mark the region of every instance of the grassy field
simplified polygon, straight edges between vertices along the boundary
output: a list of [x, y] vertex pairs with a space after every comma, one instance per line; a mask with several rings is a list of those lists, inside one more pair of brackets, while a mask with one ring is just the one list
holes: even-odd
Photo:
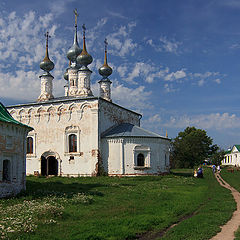
[[[225, 168], [221, 171], [221, 175], [225, 181], [226, 181], [233, 187], [238, 191], [240, 192], [240, 171], [236, 171], [236, 168], [234, 168], [234, 172], [232, 173], [233, 172], [229, 172], [228, 173], [227, 168]], [[239, 240], [240, 240], [240, 230], [239, 228], [235, 235], [237, 237], [234, 239]]]
[[[211, 171], [207, 169], [203, 179], [196, 179], [192, 177], [192, 170], [176, 171], [172, 174], [166, 176], [113, 178], [109, 177], [85, 178], [63, 178], [59, 177], [47, 178], [27, 177], [27, 192], [18, 198], [6, 200], [0, 200], [0, 238], [5, 239], [65, 239], [87, 240], [107, 239], [111, 240], [124, 239], [135, 239], [139, 234], [149, 231], [155, 233], [163, 230], [185, 216], [195, 213], [192, 217], [185, 220], [169, 231], [162, 239], [191, 239], [195, 240], [202, 239], [206, 240], [220, 231], [219, 226], [229, 219], [236, 206], [228, 190], [221, 188], [213, 177]], [[226, 204], [221, 204], [223, 199]]]

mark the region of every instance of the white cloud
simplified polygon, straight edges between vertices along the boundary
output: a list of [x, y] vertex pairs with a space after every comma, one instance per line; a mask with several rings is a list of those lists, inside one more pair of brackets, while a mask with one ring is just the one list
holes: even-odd
[[116, 17], [122, 19], [128, 19], [128, 18], [120, 13], [116, 12], [115, 12], [108, 10], [108, 12], [107, 10], [108, 14], [114, 17]]
[[66, 5], [69, 3], [74, 2], [74, 0], [57, 0], [53, 1], [49, 1], [49, 7], [52, 13], [57, 16], [62, 14], [64, 13], [66, 9]]
[[214, 80], [217, 84], [220, 84], [221, 82], [222, 81], [218, 78]]
[[178, 91], [176, 90], [178, 89], [174, 88], [173, 84], [170, 84], [166, 83], [165, 85], [164, 83], [164, 88], [167, 93], [170, 93]]
[[155, 44], [152, 39], [149, 39], [145, 42], [148, 44], [153, 47], [154, 50], [158, 52], [167, 52], [176, 54], [180, 53], [179, 46], [183, 44], [182, 43], [177, 41], [174, 39], [169, 40], [166, 36], [161, 36], [159, 39], [160, 44]]
[[[139, 86], [135, 88], [129, 88], [119, 83], [116, 79], [112, 79], [113, 84], [111, 85], [112, 93], [112, 99], [114, 99], [114, 102], [129, 109], [136, 111], [140, 113], [146, 108], [150, 109], [152, 108], [151, 106], [149, 97], [150, 97], [152, 93], [151, 91], [147, 91], [144, 86]], [[92, 91], [95, 96], [99, 96], [99, 86], [98, 82], [95, 82], [91, 87]]]
[[[39, 67], [39, 63], [43, 59], [45, 52], [45, 39], [44, 34], [47, 29], [52, 37], [49, 41], [49, 49], [50, 59], [55, 63], [55, 69], [52, 71], [55, 78], [53, 81], [56, 96], [63, 92], [63, 88], [64, 82], [62, 77], [64, 70], [64, 66], [67, 61], [65, 50], [66, 41], [58, 38], [55, 36], [55, 32], [59, 27], [53, 23], [53, 14], [49, 13], [38, 17], [34, 11], [29, 11], [24, 14], [24, 16], [19, 16], [14, 12], [9, 13], [9, 15], [3, 15], [1, 19], [0, 34], [0, 59], [4, 68], [0, 66], [0, 93], [2, 97], [10, 97], [14, 99], [18, 99], [31, 101], [37, 98], [40, 93], [40, 80], [38, 77], [42, 72]], [[61, 81], [55, 80], [55, 79], [59, 79]]]
[[109, 44], [111, 47], [109, 50], [109, 54], [110, 53], [117, 56], [124, 57], [127, 55], [133, 55], [136, 53], [134, 52], [137, 47], [137, 42], [136, 44], [130, 36], [132, 31], [132, 30], [136, 25], [137, 24], [133, 22], [131, 23], [130, 23], [126, 26], [122, 26], [117, 30], [119, 31], [109, 34], [107, 37]]
[[198, 86], [203, 86], [205, 82], [205, 81], [206, 80], [202, 79], [198, 81]]
[[184, 116], [175, 117], [171, 116], [169, 120], [164, 123], [164, 126], [174, 128], [184, 128], [188, 126], [193, 126], [204, 129], [215, 129], [219, 130], [224, 129], [229, 129], [240, 128], [240, 117], [236, 116], [235, 114], [223, 113], [224, 114], [217, 113], [214, 113], [210, 114], [206, 114], [191, 116], [184, 115]]
[[136, 88], [130, 88], [126, 87], [122, 84], [120, 84], [115, 80], [114, 82], [113, 80], [112, 93], [112, 97], [116, 103], [117, 103], [130, 109], [133, 109], [138, 112], [142, 112], [145, 108], [147, 108], [151, 109], [151, 105], [149, 100], [149, 96], [150, 96], [152, 92], [151, 91], [147, 91], [144, 86], [139, 86]]
[[161, 116], [160, 118], [159, 114], [156, 114], [152, 116], [148, 119], [149, 124], [150, 123], [160, 123], [161, 121]]
[[182, 70], [179, 70], [175, 72], [173, 72], [165, 76], [164, 79], [166, 81], [172, 81], [186, 77], [187, 75], [185, 71], [185, 69], [180, 69]]

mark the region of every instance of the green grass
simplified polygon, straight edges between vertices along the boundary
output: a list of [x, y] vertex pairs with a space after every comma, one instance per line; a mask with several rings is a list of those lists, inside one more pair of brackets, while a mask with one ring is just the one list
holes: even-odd
[[[163, 230], [183, 217], [197, 211], [196, 215], [184, 221], [168, 232], [164, 239], [208, 239], [221, 229], [217, 227], [227, 221], [230, 217], [235, 208], [232, 198], [228, 191], [219, 186], [210, 171], [206, 169], [204, 179], [196, 179], [192, 177], [192, 170], [174, 171], [172, 175], [162, 176], [131, 177], [121, 178], [102, 177], [90, 178], [47, 178], [27, 177], [27, 192], [17, 198], [6, 200], [0, 200], [0, 229], [4, 235], [5, 239], [71, 239], [82, 240], [107, 239], [111, 240], [124, 239], [135, 239], [136, 235], [148, 231], [157, 232]], [[222, 207], [222, 199], [227, 202]], [[197, 238], [195, 234], [200, 234]]]
[[[221, 174], [222, 178], [238, 191], [240, 192], [240, 171], [236, 171], [236, 168], [234, 168], [234, 172], [233, 173], [229, 172], [227, 172], [227, 168], [224, 168], [221, 172]], [[235, 234], [235, 238], [236, 240], [240, 240], [240, 227], [237, 232]]]

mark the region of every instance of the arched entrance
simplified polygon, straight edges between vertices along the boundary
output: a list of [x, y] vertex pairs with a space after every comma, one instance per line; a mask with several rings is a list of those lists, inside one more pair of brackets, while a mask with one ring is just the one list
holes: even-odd
[[57, 158], [58, 154], [51, 152], [45, 152], [41, 157], [41, 175], [44, 176], [53, 175], [57, 176], [59, 171], [59, 162]]
[[3, 181], [10, 181], [11, 177], [10, 176], [11, 172], [10, 174], [10, 160], [3, 160], [3, 179], [2, 177]]

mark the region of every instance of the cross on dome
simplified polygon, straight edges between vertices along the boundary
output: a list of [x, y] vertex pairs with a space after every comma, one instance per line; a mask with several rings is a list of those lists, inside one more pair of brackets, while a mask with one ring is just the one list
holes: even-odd
[[74, 12], [75, 18], [75, 26], [77, 26], [77, 17], [80, 15], [77, 13], [77, 9], [76, 9], [72, 12]]

